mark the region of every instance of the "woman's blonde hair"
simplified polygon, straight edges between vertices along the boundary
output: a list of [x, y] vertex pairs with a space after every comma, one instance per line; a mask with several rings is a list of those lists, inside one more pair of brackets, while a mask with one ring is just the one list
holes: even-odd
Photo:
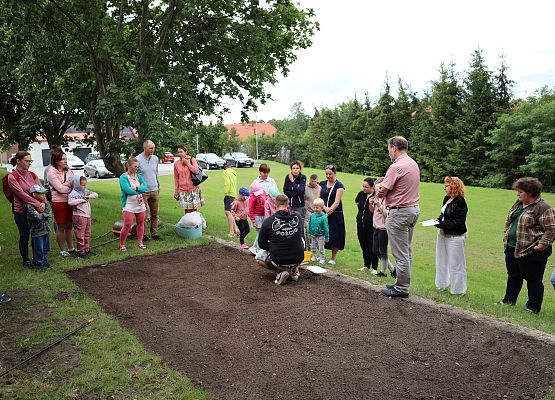
[[130, 165], [134, 163], [139, 163], [139, 161], [134, 157], [130, 157], [125, 163], [125, 170], [128, 171]]
[[458, 177], [446, 176], [444, 180], [444, 183], [449, 185], [451, 187], [451, 191], [450, 196], [455, 197], [459, 196], [463, 198], [464, 198], [465, 194], [465, 190], [463, 181], [459, 178]]

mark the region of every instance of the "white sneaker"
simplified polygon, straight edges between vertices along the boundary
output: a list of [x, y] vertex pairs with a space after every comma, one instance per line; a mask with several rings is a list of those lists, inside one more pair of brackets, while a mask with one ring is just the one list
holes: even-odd
[[332, 259], [331, 258], [328, 262], [329, 265], [335, 265], [336, 263], [336, 261]]
[[362, 267], [357, 270], [359, 271], [363, 271], [368, 270], [368, 268], [364, 266], [362, 266]]
[[61, 257], [68, 257], [70, 256], [69, 252], [64, 250], [65, 251], [61, 251], [60, 254]]
[[319, 264], [322, 265], [326, 264], [325, 263], [325, 259], [321, 259], [320, 261], [319, 259]]
[[378, 275], [378, 273], [377, 269], [373, 269], [372, 267], [371, 272], [371, 274], [376, 275]]
[[291, 280], [295, 282], [297, 282], [299, 279], [300, 273], [298, 272], [294, 273], [293, 272], [290, 276]]
[[257, 249], [253, 246], [252, 245], [249, 249], [250, 252], [254, 255], [258, 254], [257, 253]]
[[280, 285], [286, 282], [290, 275], [289, 274], [287, 271], [280, 271], [276, 276], [276, 278], [274, 282], [275, 284]]

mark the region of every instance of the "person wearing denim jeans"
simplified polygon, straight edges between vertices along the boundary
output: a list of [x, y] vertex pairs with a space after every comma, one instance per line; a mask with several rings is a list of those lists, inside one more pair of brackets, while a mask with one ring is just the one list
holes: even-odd
[[382, 290], [383, 295], [389, 297], [407, 297], [409, 293], [412, 264], [412, 241], [414, 229], [420, 213], [419, 206], [419, 194], [420, 172], [418, 164], [407, 154], [408, 142], [403, 136], [396, 136], [388, 139], [388, 151], [392, 163], [388, 169], [379, 189], [378, 196], [384, 197], [384, 203], [389, 210], [389, 214], [386, 221], [386, 228], [390, 244], [391, 251], [396, 261], [396, 282]]

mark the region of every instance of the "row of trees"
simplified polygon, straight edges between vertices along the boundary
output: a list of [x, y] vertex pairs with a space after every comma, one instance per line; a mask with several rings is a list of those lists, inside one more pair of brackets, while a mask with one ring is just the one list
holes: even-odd
[[[244, 114], [269, 98], [264, 84], [275, 83], [277, 74], [287, 75], [289, 65], [296, 59], [296, 52], [311, 46], [311, 38], [318, 25], [311, 9], [302, 9], [290, 0], [210, 0], [162, 0], [80, 1], [58, 0], [31, 1], [3, 0], [0, 4], [0, 140], [3, 147], [16, 142], [24, 149], [41, 133], [50, 145], [64, 143], [63, 134], [71, 124], [83, 129], [91, 124], [94, 138], [107, 167], [118, 175], [123, 170], [118, 156], [145, 139], [154, 139], [162, 148], [171, 145], [176, 133], [199, 130], [197, 124], [203, 115], [215, 115], [226, 112], [225, 101], [230, 98], [241, 100]], [[133, 126], [139, 131], [140, 141], [128, 143], [120, 140], [120, 132], [124, 126]]]
[[409, 152], [421, 167], [422, 179], [426, 181], [441, 181], [445, 175], [458, 175], [468, 184], [492, 187], [509, 187], [514, 180], [524, 175], [537, 176], [549, 191], [555, 189], [555, 91], [542, 88], [534, 95], [524, 100], [513, 99], [512, 90], [513, 82], [507, 77], [507, 67], [503, 57], [496, 71], [490, 70], [485, 63], [482, 51], [478, 49], [472, 54], [468, 69], [459, 75], [452, 64], [440, 67], [438, 80], [432, 82], [428, 92], [419, 97], [399, 78], [397, 94], [393, 94], [387, 78], [379, 99], [374, 103], [367, 97], [349, 100], [334, 107], [316, 110], [311, 118], [295, 103], [290, 119], [271, 121], [278, 129], [276, 137], [259, 139], [259, 146], [268, 154], [278, 153], [281, 148], [289, 149], [291, 158], [301, 159], [308, 165], [320, 168], [333, 161], [341, 171], [380, 176], [384, 174], [390, 163], [386, 149], [386, 140], [393, 135], [404, 135], [409, 141]]

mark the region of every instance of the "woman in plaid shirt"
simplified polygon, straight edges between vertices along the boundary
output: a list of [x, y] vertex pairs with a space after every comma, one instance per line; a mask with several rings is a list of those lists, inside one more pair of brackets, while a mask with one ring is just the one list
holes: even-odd
[[539, 179], [527, 177], [517, 180], [512, 186], [517, 192], [517, 200], [509, 211], [505, 225], [504, 233], [505, 255], [508, 278], [505, 296], [499, 303], [504, 304], [515, 305], [524, 280], [527, 280], [528, 294], [528, 299], [525, 310], [536, 314], [540, 312], [544, 293], [543, 277], [547, 261], [552, 252], [552, 244], [555, 238], [555, 210], [540, 197], [542, 185]]

